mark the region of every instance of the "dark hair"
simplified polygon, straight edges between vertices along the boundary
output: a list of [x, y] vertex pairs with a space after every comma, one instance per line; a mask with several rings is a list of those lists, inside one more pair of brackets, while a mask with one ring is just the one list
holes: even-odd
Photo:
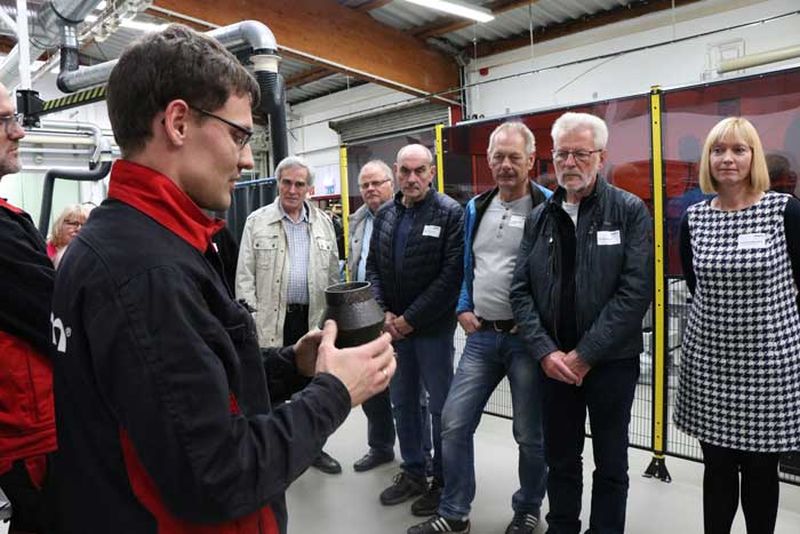
[[123, 53], [110, 75], [107, 90], [107, 104], [109, 117], [116, 140], [124, 156], [139, 152], [152, 135], [151, 127], [152, 119], [174, 99], [183, 99], [196, 108], [213, 111], [223, 106], [231, 95], [241, 96], [250, 95], [253, 107], [259, 103], [259, 87], [254, 78], [233, 55], [215, 40], [180, 24], [171, 24], [161, 32], [148, 34], [130, 45]]

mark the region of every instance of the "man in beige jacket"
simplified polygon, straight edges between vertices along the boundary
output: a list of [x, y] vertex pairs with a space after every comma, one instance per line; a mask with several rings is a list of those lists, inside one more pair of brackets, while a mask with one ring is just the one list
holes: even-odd
[[[247, 219], [242, 236], [236, 275], [236, 298], [245, 300], [253, 310], [260, 346], [265, 347], [293, 344], [308, 331], [319, 325], [325, 308], [324, 288], [338, 281], [338, 254], [333, 224], [327, 215], [306, 200], [313, 188], [314, 172], [302, 158], [290, 156], [281, 161], [276, 168], [279, 195], [274, 202], [251, 213]], [[342, 471], [339, 463], [323, 451], [313, 465], [326, 473], [334, 474]]]

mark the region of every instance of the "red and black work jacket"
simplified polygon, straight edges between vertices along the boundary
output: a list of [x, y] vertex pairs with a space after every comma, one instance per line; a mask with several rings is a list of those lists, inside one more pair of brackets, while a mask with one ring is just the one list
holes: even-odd
[[[290, 403], [271, 408], [267, 374], [249, 311], [235, 300], [220, 274], [221, 266], [210, 240], [222, 223], [208, 218], [172, 181], [152, 170], [126, 161], [117, 161], [112, 170], [109, 197], [92, 215], [61, 262], [53, 300], [54, 319], [63, 329], [54, 342], [54, 369], [59, 441], [59, 515], [62, 534], [274, 534], [286, 532], [285, 489], [312, 463], [326, 439], [349, 413], [350, 399], [345, 386], [332, 375], [320, 374]], [[272, 350], [268, 358], [272, 366], [294, 366], [292, 349]]]
[[54, 272], [52, 263], [47, 256], [45, 243], [28, 214], [0, 198], [0, 474], [9, 470], [13, 461], [41, 455], [56, 450], [56, 434], [54, 413], [51, 362], [47, 356], [50, 344], [50, 307], [53, 288]]

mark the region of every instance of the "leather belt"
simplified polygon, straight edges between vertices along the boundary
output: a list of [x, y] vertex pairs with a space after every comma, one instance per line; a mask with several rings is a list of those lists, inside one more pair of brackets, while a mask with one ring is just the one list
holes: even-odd
[[294, 313], [301, 313], [307, 311], [309, 306], [306, 304], [287, 304], [286, 312], [287, 314]]
[[486, 330], [504, 333], [515, 334], [517, 331], [517, 325], [513, 319], [505, 320], [490, 320], [479, 318], [481, 323], [480, 330]]

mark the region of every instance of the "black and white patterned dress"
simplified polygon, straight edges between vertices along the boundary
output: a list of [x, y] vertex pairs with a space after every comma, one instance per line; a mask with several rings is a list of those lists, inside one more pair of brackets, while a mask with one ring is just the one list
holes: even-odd
[[690, 207], [687, 213], [696, 287], [687, 327], [684, 333], [679, 387], [675, 419], [680, 428], [702, 441], [719, 446], [753, 452], [773, 452], [800, 450], [800, 321], [797, 304], [797, 291], [786, 241], [784, 213], [789, 196], [770, 192], [754, 205], [738, 211], [720, 211], [705, 201]]

